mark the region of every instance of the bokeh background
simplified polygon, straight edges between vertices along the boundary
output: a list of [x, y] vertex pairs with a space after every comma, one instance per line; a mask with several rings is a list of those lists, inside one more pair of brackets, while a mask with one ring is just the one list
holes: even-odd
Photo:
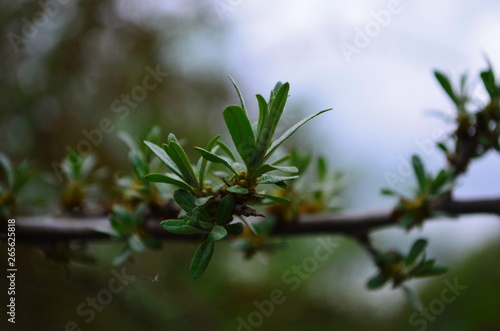
[[[48, 174], [65, 155], [68, 148], [90, 139], [83, 133], [98, 129], [102, 118], [111, 118], [114, 130], [103, 135], [99, 143], [86, 144], [112, 175], [129, 170], [126, 147], [115, 135], [120, 129], [140, 138], [154, 125], [185, 139], [185, 146], [202, 145], [219, 131], [227, 137], [220, 113], [226, 105], [238, 102], [227, 75], [237, 80], [251, 109], [257, 109], [253, 94], [267, 94], [278, 79], [292, 83], [287, 113], [297, 117], [330, 107], [335, 110], [312, 122], [298, 134], [293, 143], [303, 149], [311, 149], [326, 156], [335, 169], [344, 171], [350, 177], [344, 200], [346, 210], [388, 207], [395, 201], [380, 196], [379, 189], [387, 185], [387, 172], [397, 173], [402, 161], [417, 152], [433, 170], [445, 164], [439, 152], [425, 147], [435, 132], [449, 132], [452, 126], [433, 112], [437, 110], [453, 115], [452, 105], [434, 80], [431, 70], [439, 68], [456, 79], [464, 72], [470, 72], [470, 86], [480, 101], [485, 95], [478, 82], [478, 71], [486, 67], [485, 55], [496, 65], [500, 65], [500, 3], [496, 1], [334, 1], [247, 1], [243, 0], [197, 1], [70, 1], [64, 0], [16, 1], [0, 3], [0, 27], [2, 34], [0, 53], [0, 150], [16, 161], [27, 159]], [[377, 247], [407, 249], [413, 239], [423, 236], [430, 239], [429, 253], [452, 270], [445, 275], [428, 281], [415, 281], [410, 284], [419, 291], [425, 307], [440, 297], [447, 279], [468, 287], [426, 325], [410, 322], [412, 312], [399, 290], [367, 291], [364, 283], [375, 271], [368, 256], [352, 239], [334, 236], [340, 247], [292, 292], [281, 276], [313, 253], [317, 243], [314, 237], [288, 240], [288, 249], [247, 261], [227, 244], [220, 245], [206, 275], [200, 280], [190, 280], [187, 270], [195, 245], [166, 242], [162, 251], [146, 253], [124, 268], [138, 279], [124, 288], [89, 324], [75, 309], [106, 286], [113, 277], [111, 261], [121, 246], [111, 243], [92, 243], [90, 249], [99, 260], [95, 266], [72, 264], [67, 269], [46, 260], [37, 248], [18, 244], [17, 330], [64, 330], [68, 322], [75, 321], [82, 330], [237, 330], [239, 317], [246, 319], [256, 309], [253, 302], [267, 300], [274, 289], [282, 289], [287, 299], [256, 330], [500, 330], [498, 311], [500, 287], [500, 224], [498, 218], [483, 215], [427, 223], [422, 230], [407, 234], [393, 228], [372, 233]], [[457, 190], [458, 198], [490, 197], [500, 194], [499, 156], [492, 154], [474, 163]], [[25, 213], [56, 214], [59, 188], [43, 181], [43, 176], [26, 191], [27, 199], [42, 198], [38, 207]], [[357, 35], [392, 5], [399, 9], [355, 52], [346, 56], [345, 44], [353, 45]], [[117, 111], [117, 105], [125, 105], [124, 96], [136, 93], [150, 69], [163, 72], [162, 81], [124, 111]], [[396, 188], [403, 190], [413, 185], [409, 177]], [[4, 315], [0, 322], [0, 329], [11, 328]]]

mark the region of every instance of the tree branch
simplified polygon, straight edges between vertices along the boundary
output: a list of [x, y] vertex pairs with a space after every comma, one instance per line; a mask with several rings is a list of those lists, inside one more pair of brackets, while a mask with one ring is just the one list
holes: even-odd
[[[372, 230], [392, 225], [397, 221], [391, 210], [370, 212], [351, 212], [343, 214], [302, 215], [297, 222], [278, 222], [273, 231], [273, 236], [287, 236], [338, 233], [363, 238]], [[109, 220], [103, 217], [97, 218], [38, 217], [22, 217], [16, 218], [16, 240], [26, 242], [42, 242], [64, 240], [90, 240], [109, 239], [109, 235], [93, 230], [97, 227], [104, 228], [109, 227]], [[434, 209], [458, 215], [482, 213], [500, 215], [500, 199], [482, 199], [480, 200], [454, 201], [443, 202]], [[148, 232], [156, 238], [179, 240], [197, 240], [199, 236], [176, 235], [162, 229], [159, 224], [162, 219], [152, 218], [146, 221], [145, 225]]]

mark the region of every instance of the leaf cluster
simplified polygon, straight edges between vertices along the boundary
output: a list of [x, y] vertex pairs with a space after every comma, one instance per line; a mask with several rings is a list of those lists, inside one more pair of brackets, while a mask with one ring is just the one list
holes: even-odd
[[417, 239], [406, 256], [394, 250], [386, 252], [381, 252], [374, 249], [375, 263], [379, 270], [378, 274], [374, 276], [368, 281], [367, 286], [370, 289], [377, 289], [383, 287], [388, 281], [392, 282], [392, 287], [395, 288], [400, 286], [405, 282], [413, 278], [418, 278], [435, 276], [443, 274], [447, 271], [446, 267], [435, 265], [436, 259], [427, 259], [425, 252], [428, 242], [424, 239]]
[[24, 161], [15, 166], [7, 156], [0, 152], [0, 167], [5, 175], [5, 182], [0, 182], [0, 219], [6, 219], [14, 214], [18, 203], [19, 195], [30, 179], [34, 177], [34, 173], [26, 161]]
[[161, 243], [148, 234], [144, 227], [146, 205], [142, 203], [135, 207], [135, 209], [131, 211], [119, 204], [115, 204], [109, 218], [111, 228], [95, 228], [94, 230], [110, 235], [116, 241], [124, 242], [125, 244], [120, 253], [113, 259], [113, 265], [117, 266], [123, 264], [131, 257], [132, 253], [143, 253], [148, 248], [153, 249], [157, 249], [161, 248]]
[[488, 62], [488, 68], [482, 71], [479, 75], [489, 99], [485, 104], [471, 96], [467, 88], [467, 75], [462, 75], [459, 89], [454, 88], [449, 77], [441, 71], [435, 71], [434, 74], [440, 85], [452, 101], [457, 110], [455, 121], [457, 125], [456, 129], [451, 136], [453, 139], [453, 148], [445, 141], [438, 143], [438, 147], [445, 153], [449, 161], [456, 169], [457, 174], [464, 172], [470, 159], [481, 157], [491, 149], [500, 151], [500, 85], [496, 80], [492, 65]]
[[418, 185], [411, 198], [390, 189], [383, 189], [382, 194], [400, 197], [399, 201], [395, 208], [394, 212], [398, 219], [401, 226], [408, 230], [416, 226], [421, 226], [426, 219], [432, 216], [432, 203], [436, 202], [442, 197], [450, 193], [455, 184], [455, 178], [452, 171], [443, 169], [438, 172], [435, 176], [426, 171], [425, 166], [421, 158], [417, 155], [413, 155], [411, 161], [415, 177]]
[[[241, 105], [227, 106], [223, 112], [223, 118], [236, 149], [236, 153], [227, 145], [221, 141], [219, 135], [210, 140], [206, 147], [194, 147], [201, 156], [195, 166], [192, 165], [185, 151], [173, 133], [169, 135], [166, 143], [160, 146], [150, 141], [144, 142], [165, 165], [169, 169], [169, 173], [150, 173], [144, 177], [147, 182], [166, 183], [179, 187], [174, 193], [173, 198], [182, 209], [179, 219], [164, 220], [160, 225], [168, 231], [180, 234], [200, 234], [202, 241], [191, 263], [191, 274], [193, 278], [198, 278], [204, 273], [213, 254], [215, 242], [222, 240], [228, 235], [239, 235], [244, 231], [243, 223], [232, 223], [234, 217], [262, 216], [248, 204], [261, 202], [266, 199], [284, 200], [258, 191], [257, 186], [263, 184], [272, 184], [286, 189], [285, 181], [297, 178], [298, 169], [293, 166], [281, 166], [279, 161], [268, 163], [275, 150], [303, 125], [326, 110], [307, 117], [293, 126], [275, 140], [274, 136], [284, 110], [289, 91], [289, 84], [276, 83], [267, 102], [261, 95], [257, 95], [259, 110], [258, 120], [251, 125], [243, 98], [239, 89], [233, 80]], [[215, 164], [225, 169], [211, 172], [211, 167]], [[275, 171], [291, 174], [287, 176], [274, 175]], [[239, 155], [239, 161], [234, 155]]]

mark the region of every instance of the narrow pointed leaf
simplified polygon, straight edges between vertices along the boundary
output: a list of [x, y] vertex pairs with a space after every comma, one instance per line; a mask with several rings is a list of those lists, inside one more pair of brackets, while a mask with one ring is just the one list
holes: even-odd
[[[200, 165], [198, 174], [199, 184], [200, 189], [203, 188], [205, 174], [208, 170], [208, 160], [204, 158], [203, 157], [200, 161]], [[219, 139], [221, 135], [217, 135], [216, 137], [212, 138], [208, 144], [206, 149], [211, 152], [214, 147]]]
[[433, 266], [433, 267], [424, 272], [421, 273], [417, 276], [420, 277], [429, 277], [442, 275], [448, 271], [448, 268], [443, 266]]
[[205, 159], [211, 162], [216, 163], [222, 164], [234, 173], [236, 174], [236, 171], [234, 170], [229, 162], [220, 156], [205, 149], [198, 147], [193, 148]]
[[326, 178], [328, 171], [327, 166], [327, 162], [325, 158], [323, 157], [319, 157], [317, 161], [317, 168], [318, 178], [320, 182], [322, 182], [326, 180]]
[[491, 68], [488, 70], [483, 72], [482, 71], [480, 75], [486, 90], [490, 96], [491, 99], [494, 99], [497, 95], [497, 88], [493, 71], [492, 72]]
[[458, 105], [458, 99], [454, 91], [450, 81], [448, 77], [443, 73], [439, 71], [434, 71], [434, 74], [436, 78], [442, 87], [454, 103]]
[[243, 97], [241, 92], [238, 86], [231, 76], [228, 76], [234, 87], [240, 100], [241, 107], [246, 111], [247, 111]]
[[396, 192], [390, 189], [385, 188], [381, 190], [381, 194], [391, 196], [396, 195]]
[[258, 123], [257, 132], [257, 137], [259, 137], [262, 131], [265, 126], [267, 120], [269, 108], [268, 110], [268, 106], [269, 107], [262, 95], [258, 94], [256, 97], [258, 101], [259, 113]]
[[422, 194], [425, 190], [427, 180], [424, 165], [421, 159], [418, 155], [413, 155], [412, 158], [412, 163], [413, 167], [419, 186], [420, 191]]
[[230, 158], [232, 162], [236, 162], [236, 159], [230, 148], [223, 142], [221, 141], [217, 141], [217, 144], [224, 153]]
[[[129, 160], [133, 167], [133, 169], [137, 176], [138, 177], [142, 179], [146, 175], [149, 170], [149, 167], [144, 164], [142, 160], [141, 156], [138, 151], [130, 151], [128, 155]], [[90, 172], [90, 168], [89, 170], [89, 174]]]
[[425, 273], [429, 271], [434, 265], [436, 261], [435, 259], [431, 259], [420, 263], [414, 268], [408, 274], [414, 277], [419, 277], [420, 275]]
[[276, 170], [288, 173], [298, 173], [299, 170], [296, 167], [292, 166], [281, 166], [266, 164], [264, 164], [257, 169], [254, 175], [256, 177], [258, 177], [268, 172]]
[[267, 175], [263, 175], [257, 179], [257, 183], [260, 184], [273, 184], [281, 182], [288, 180], [295, 179], [299, 177], [297, 176], [286, 176], [288, 177], [282, 176], [277, 176], [266, 174]]
[[[284, 109], [288, 96], [289, 89], [289, 85], [290, 84], [286, 83], [281, 85], [277, 84], [275, 88], [271, 94], [271, 98], [269, 104], [269, 111], [266, 122], [258, 136], [257, 145], [257, 156], [255, 160], [256, 164], [262, 163], [267, 150], [273, 138], [278, 124]], [[279, 90], [275, 91], [278, 87], [279, 85]]]
[[170, 141], [169, 145], [164, 144], [163, 146], [166, 151], [168, 155], [176, 165], [179, 170], [182, 174], [183, 179], [190, 185], [194, 187], [198, 186], [198, 181], [195, 174], [192, 166], [185, 152], [182, 148], [177, 141]]
[[191, 264], [190, 269], [191, 276], [196, 279], [200, 277], [205, 272], [212, 257], [214, 249], [214, 242], [209, 239], [205, 239], [201, 244], [196, 251]]
[[443, 188], [445, 184], [449, 182], [453, 178], [451, 173], [443, 169], [438, 174], [432, 183], [431, 188], [431, 193], [436, 194]]
[[175, 185], [188, 191], [192, 191], [192, 188], [185, 182], [180, 178], [178, 177], [173, 177], [176, 175], [173, 175], [152, 173], [147, 175], [143, 178], [148, 182], [165, 183], [167, 183], [173, 185]]
[[182, 175], [179, 170], [175, 164], [167, 154], [164, 149], [148, 141], [143, 141], [161, 161], [173, 172], [177, 175], [177, 176], [182, 177]]
[[332, 109], [327, 109], [314, 114], [309, 116], [305, 118], [286, 131], [281, 137], [272, 143], [267, 152], [265, 156], [263, 161], [267, 160], [275, 151], [280, 145], [296, 132], [299, 128], [312, 119], [317, 116], [321, 114], [331, 110]]
[[263, 194], [262, 195], [262, 196], [269, 200], [273, 203], [286, 203], [290, 202], [290, 200], [286, 198], [271, 195]]
[[427, 240], [423, 239], [419, 239], [413, 244], [411, 249], [405, 260], [405, 263], [408, 267], [408, 265], [412, 265], [416, 260], [423, 252], [425, 249], [427, 245]]
[[0, 164], [3, 168], [5, 172], [7, 180], [7, 182], [9, 186], [13, 186], [15, 177], [14, 172], [12, 165], [12, 164], [5, 154], [1, 153], [0, 154]]
[[249, 167], [256, 155], [255, 137], [247, 115], [244, 109], [238, 106], [229, 106], [223, 111], [224, 120], [232, 138], [234, 144], [238, 152], [245, 164]]

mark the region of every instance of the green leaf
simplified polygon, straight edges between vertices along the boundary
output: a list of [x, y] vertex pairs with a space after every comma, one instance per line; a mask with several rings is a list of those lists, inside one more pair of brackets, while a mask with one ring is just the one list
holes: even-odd
[[257, 132], [257, 136], [258, 138], [261, 134], [263, 129], [264, 129], [268, 115], [268, 105], [264, 98], [259, 94], [257, 94], [256, 97], [258, 101], [259, 113], [258, 123]]
[[437, 70], [433, 72], [436, 78], [442, 87], [455, 104], [458, 105], [459, 101], [454, 91], [449, 79], [445, 74]]
[[415, 225], [416, 221], [416, 217], [414, 215], [410, 214], [404, 214], [399, 220], [399, 224], [405, 228], [408, 229]]
[[274, 90], [271, 90], [269, 101], [269, 102], [267, 103], [272, 104], [276, 97], [280, 89], [282, 88], [283, 84], [281, 81], [278, 81], [275, 85], [273, 89]]
[[424, 164], [418, 155], [413, 155], [412, 158], [412, 163], [414, 170], [419, 186], [420, 192], [423, 193], [425, 192], [426, 183], [427, 181]]
[[253, 131], [247, 115], [244, 109], [238, 106], [229, 106], [224, 110], [223, 114], [225, 122], [237, 150], [242, 159], [249, 169], [256, 155], [256, 150], [255, 139]]
[[186, 221], [182, 220], [165, 220], [160, 223], [161, 226], [166, 230], [173, 233], [178, 234], [192, 234], [199, 233], [203, 232], [203, 231], [192, 226], [186, 225]]
[[236, 162], [236, 159], [230, 148], [223, 142], [221, 141], [217, 141], [217, 144], [224, 153], [230, 158], [232, 162]]
[[448, 270], [448, 268], [443, 266], [433, 266], [433, 267], [424, 272], [421, 273], [417, 276], [419, 277], [423, 277], [438, 276], [443, 274], [447, 272]]
[[[208, 164], [208, 160], [204, 158], [202, 158], [200, 166], [198, 175], [199, 181], [199, 185], [200, 189], [202, 189], [204, 184], [204, 178], [205, 174], [208, 170], [207, 168]], [[216, 137], [212, 138], [208, 144], [207, 145], [207, 151], [212, 151], [212, 150], [216, 144], [219, 139], [221, 135], [217, 135]]]
[[[81, 163], [80, 170], [80, 174], [81, 178], [85, 178], [89, 176], [94, 166], [96, 165], [97, 161], [94, 155], [90, 154], [82, 158]], [[139, 158], [139, 160], [134, 160], [136, 163], [136, 165], [132, 164], [135, 166], [133, 167], [137, 166], [137, 162], [139, 162], [141, 167], [142, 166], [142, 162]]]
[[436, 261], [435, 259], [431, 259], [431, 260], [424, 261], [420, 263], [414, 268], [409, 272], [409, 275], [415, 277], [419, 277], [429, 271], [434, 265]]
[[15, 178], [13, 169], [12, 164], [6, 155], [0, 152], [0, 164], [3, 168], [5, 172], [7, 180], [9, 186], [13, 186]]
[[437, 143], [437, 147], [442, 150], [445, 154], [448, 154], [449, 152], [448, 147], [443, 143]]
[[263, 160], [264, 161], [268, 159], [275, 151], [280, 145], [296, 132], [299, 128], [312, 119], [317, 116], [321, 114], [331, 110], [332, 109], [327, 109], [314, 114], [309, 116], [299, 122], [289, 129], [278, 139], [272, 143], [267, 152]]
[[129, 228], [133, 226], [133, 222], [131, 218], [129, 213], [123, 206], [115, 204], [112, 209], [114, 213], [121, 222], [126, 228]]
[[196, 199], [192, 194], [187, 191], [183, 189], [178, 189], [174, 192], [173, 197], [174, 199], [184, 211], [190, 212], [196, 207], [195, 200]]
[[144, 178], [147, 182], [166, 183], [174, 185], [175, 185], [186, 190], [190, 192], [192, 192], [192, 188], [179, 177], [173, 177], [176, 175], [171, 175], [165, 174], [165, 175], [155, 173], [147, 174]]
[[412, 246], [409, 253], [405, 259], [405, 263], [407, 266], [412, 265], [425, 249], [427, 245], [427, 240], [423, 239], [418, 239]]
[[205, 272], [212, 257], [214, 249], [214, 242], [209, 239], [205, 239], [198, 248], [194, 256], [190, 267], [190, 271], [192, 278], [198, 278]]
[[133, 251], [137, 253], [143, 253], [145, 250], [145, 246], [141, 239], [137, 234], [133, 233], [128, 239], [128, 244]]
[[[208, 223], [209, 221], [210, 223], [210, 215], [206, 209], [205, 208], [197, 207], [192, 210], [193, 218], [199, 222], [199, 223], [204, 222]], [[210, 227], [211, 229], [211, 224]]]
[[204, 206], [209, 200], [213, 198], [212, 196], [209, 196], [205, 197], [201, 197], [196, 199], [195, 201], [195, 205], [198, 207]]
[[131, 163], [133, 167], [133, 169], [138, 178], [142, 179], [146, 175], [149, 170], [147, 166], [143, 163], [140, 153], [137, 151], [130, 151], [128, 155], [129, 160]]
[[218, 224], [223, 224], [228, 222], [232, 219], [232, 215], [236, 204], [236, 199], [234, 195], [230, 194], [228, 194], [220, 201], [217, 207], [216, 216], [216, 220]]
[[434, 180], [431, 185], [431, 193], [436, 194], [438, 194], [441, 188], [450, 181], [453, 177], [452, 173], [447, 171], [443, 169], [438, 174]]
[[497, 95], [498, 94], [494, 74], [491, 68], [488, 69], [490, 70], [482, 71], [480, 75], [484, 85], [491, 99], [494, 99]]
[[123, 248], [121, 252], [114, 258], [112, 264], [114, 265], [112, 266], [117, 266], [121, 265], [127, 261], [132, 253], [132, 250], [127, 246], [124, 248]]
[[318, 157], [317, 164], [317, 168], [318, 178], [320, 182], [322, 182], [326, 181], [326, 178], [328, 173], [327, 162], [325, 158], [323, 157]]
[[159, 142], [161, 138], [161, 130], [159, 126], [158, 125], [154, 125], [148, 133], [146, 137], [146, 140], [155, 143], [159, 143]]
[[418, 297], [411, 289], [404, 285], [403, 284], [402, 288], [405, 295], [412, 308], [418, 311], [422, 310], [422, 305]]
[[220, 156], [205, 149], [198, 147], [193, 148], [205, 159], [211, 162], [216, 163], [222, 164], [230, 170], [237, 176], [237, 172], [234, 170], [229, 162]]
[[384, 286], [388, 280], [389, 279], [385, 276], [381, 274], [378, 274], [370, 279], [367, 284], [368, 289], [373, 290], [380, 288]]
[[285, 182], [282, 181], [278, 182], [277, 182], [273, 184], [283, 189], [287, 189], [288, 187], [288, 186]]
[[286, 198], [276, 196], [265, 194], [260, 194], [267, 199], [271, 200], [273, 204], [274, 203], [286, 203], [290, 202], [290, 200]]
[[138, 149], [137, 145], [130, 135], [126, 132], [122, 131], [120, 131], [117, 133], [117, 137], [121, 140], [128, 146], [131, 151], [137, 151]]
[[226, 231], [230, 234], [234, 236], [237, 236], [243, 233], [244, 229], [244, 225], [241, 223], [234, 223], [226, 226]]
[[231, 76], [228, 76], [234, 87], [240, 100], [241, 107], [246, 111], [247, 111], [243, 97], [240, 90], [238, 86]]
[[209, 234], [209, 238], [214, 241], [219, 241], [223, 239], [227, 236], [227, 232], [225, 228], [221, 226], [217, 225], [214, 225], [210, 233]]
[[276, 84], [275, 88], [271, 94], [269, 112], [265, 124], [259, 134], [256, 145], [257, 151], [257, 156], [254, 161], [255, 165], [261, 164], [274, 136], [278, 124], [284, 109], [288, 97], [289, 87], [290, 87], [288, 83], [282, 84], [280, 82]]
[[198, 181], [192, 166], [185, 152], [182, 148], [177, 141], [170, 141], [168, 145], [164, 143], [163, 147], [166, 151], [168, 155], [176, 165], [179, 170], [182, 174], [182, 178], [190, 185], [194, 187], [198, 187]]
[[165, 150], [158, 146], [148, 141], [144, 141], [144, 142], [153, 152], [170, 170], [178, 176], [182, 178], [182, 175], [179, 170], [175, 164], [167, 154]]
[[396, 195], [396, 192], [390, 189], [385, 188], [381, 190], [381, 194], [385, 195], [392, 196]]
[[257, 179], [257, 184], [276, 184], [284, 181], [298, 178], [298, 176], [278, 176], [272, 175], [266, 174], [268, 175], [263, 175]]
[[244, 188], [238, 185], [234, 185], [227, 188], [228, 193], [229, 192], [237, 194], [248, 194], [249, 192], [247, 188]]
[[266, 164], [264, 164], [258, 168], [254, 174], [255, 177], [258, 177], [268, 172], [278, 170], [276, 171], [280, 171], [288, 173], [298, 173], [299, 170], [296, 167], [292, 166], [281, 166]]

